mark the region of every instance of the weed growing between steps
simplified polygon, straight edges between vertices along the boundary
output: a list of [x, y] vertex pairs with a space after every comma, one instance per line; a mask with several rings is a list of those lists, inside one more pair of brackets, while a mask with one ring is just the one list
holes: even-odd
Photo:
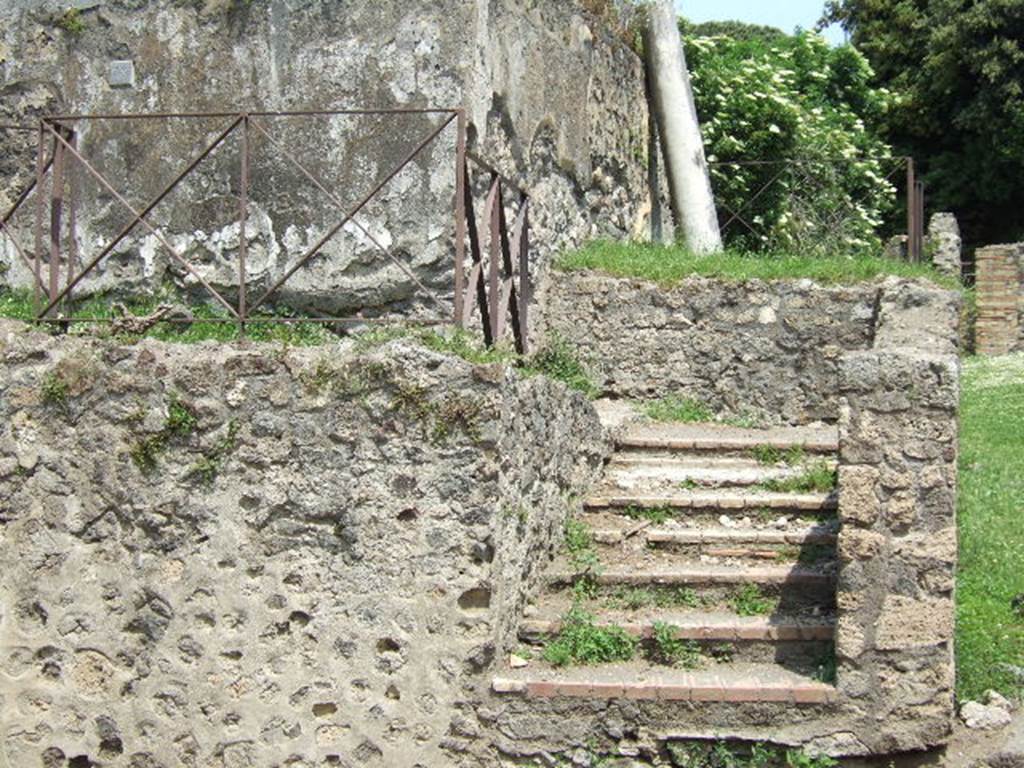
[[561, 630], [557, 638], [546, 645], [542, 657], [554, 666], [565, 666], [571, 664], [595, 664], [629, 660], [633, 658], [638, 642], [621, 628], [616, 626], [600, 627], [595, 624], [595, 617], [575, 604], [563, 618]]
[[836, 470], [823, 460], [809, 467], [800, 474], [792, 477], [771, 479], [759, 484], [762, 489], [775, 492], [794, 493], [830, 492], [836, 488], [837, 478]]
[[731, 601], [732, 608], [738, 615], [748, 617], [772, 614], [778, 608], [778, 599], [766, 596], [758, 586], [751, 584], [747, 584], [740, 588], [734, 595]]
[[837, 674], [837, 664], [834, 643], [829, 643], [820, 657], [816, 660], [815, 665], [814, 678], [821, 682], [835, 685]]
[[678, 394], [672, 394], [656, 400], [646, 401], [639, 404], [640, 411], [649, 419], [662, 423], [714, 423], [743, 428], [757, 428], [765, 426], [760, 419], [752, 415], [728, 415], [718, 414], [706, 404], [696, 399]]
[[729, 743], [722, 741], [669, 742], [666, 747], [671, 763], [679, 768], [832, 768], [839, 764], [828, 756], [813, 756], [802, 750], [782, 747], [763, 743]]
[[803, 445], [795, 445], [783, 450], [771, 445], [759, 445], [751, 449], [750, 453], [760, 464], [771, 465], [785, 464], [792, 467], [801, 464], [805, 458], [805, 449]]
[[658, 525], [664, 524], [668, 520], [674, 517], [673, 511], [667, 507], [645, 507], [629, 506], [620, 510], [621, 514], [632, 519], [648, 521]]
[[653, 643], [652, 660], [665, 665], [694, 669], [701, 665], [703, 658], [699, 644], [691, 640], [683, 640], [677, 637], [676, 632], [673, 627], [663, 622], [654, 622], [652, 639]]
[[692, 398], [686, 398], [675, 395], [670, 395], [660, 399], [648, 402], [643, 405], [642, 412], [650, 419], [660, 422], [695, 423], [712, 421], [715, 415], [706, 405]]
[[605, 600], [606, 605], [612, 608], [628, 610], [640, 610], [653, 607], [660, 608], [688, 608], [695, 609], [706, 607], [711, 603], [699, 595], [692, 588], [679, 586], [665, 588], [621, 587], [616, 588]]

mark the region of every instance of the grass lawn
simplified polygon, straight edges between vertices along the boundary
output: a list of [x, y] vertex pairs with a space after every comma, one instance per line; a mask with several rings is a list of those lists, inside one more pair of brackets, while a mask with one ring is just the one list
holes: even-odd
[[959, 288], [957, 281], [941, 275], [928, 264], [916, 264], [870, 256], [837, 256], [831, 258], [785, 254], [755, 255], [732, 252], [697, 257], [679, 246], [666, 246], [638, 243], [621, 243], [597, 241], [578, 251], [562, 255], [556, 262], [556, 268], [566, 271], [594, 270], [617, 276], [647, 279], [668, 286], [694, 275], [740, 281], [751, 279], [771, 280], [808, 278], [823, 284], [847, 284], [868, 281], [882, 276], [893, 275], [910, 278], [924, 278], [948, 288]]
[[989, 688], [1020, 697], [1024, 687], [1007, 665], [1024, 668], [1024, 605], [1018, 615], [1011, 605], [1014, 597], [1024, 591], [1024, 353], [995, 359], [976, 358], [965, 361], [961, 413], [960, 492], [958, 510], [960, 537], [960, 559], [957, 587], [957, 691], [961, 700], [976, 699]]

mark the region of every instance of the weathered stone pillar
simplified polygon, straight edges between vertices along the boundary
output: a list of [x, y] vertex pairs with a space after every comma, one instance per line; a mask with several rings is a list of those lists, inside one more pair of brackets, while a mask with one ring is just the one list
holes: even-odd
[[875, 726], [859, 734], [875, 752], [922, 749], [942, 742], [950, 732], [953, 713], [954, 658], [953, 644], [956, 543], [957, 411], [959, 392], [959, 365], [956, 355], [924, 353], [914, 349], [894, 347], [851, 353], [840, 361], [839, 384], [842, 393], [839, 474], [841, 532], [839, 542], [841, 569], [838, 589], [837, 684], [843, 697]]
[[947, 212], [940, 212], [933, 215], [929, 221], [927, 237], [927, 246], [931, 254], [931, 260], [936, 269], [943, 273], [953, 277], [960, 278], [962, 266], [962, 240], [958, 223], [954, 214]]

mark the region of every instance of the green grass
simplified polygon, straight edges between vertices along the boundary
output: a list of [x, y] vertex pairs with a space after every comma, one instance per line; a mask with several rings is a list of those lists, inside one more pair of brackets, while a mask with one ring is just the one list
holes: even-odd
[[1024, 668], [1024, 618], [1012, 609], [1013, 598], [1024, 591], [1024, 353], [995, 359], [972, 359], [965, 362], [961, 408], [960, 488], [958, 507], [960, 554], [957, 581], [957, 693], [962, 700], [979, 698], [986, 689], [995, 689], [1009, 696], [1021, 697], [1024, 690], [1020, 680], [1009, 667]]
[[666, 746], [672, 765], [681, 768], [830, 768], [839, 765], [836, 761], [826, 756], [813, 755], [800, 749], [788, 748], [760, 742], [750, 743], [720, 741], [688, 740], [687, 741], [669, 742]]
[[572, 389], [579, 391], [589, 398], [594, 399], [600, 394], [600, 390], [575, 349], [566, 341], [557, 337], [551, 339], [528, 359], [522, 362], [523, 372], [527, 374], [542, 374], [562, 382]]
[[[230, 342], [240, 340], [243, 336], [236, 322], [229, 322], [228, 312], [220, 307], [207, 304], [188, 304], [196, 320], [187, 327], [170, 322], [160, 322], [141, 335], [121, 335], [118, 340], [129, 342], [144, 338], [187, 344], [209, 341]], [[259, 342], [274, 342], [294, 346], [310, 346], [323, 344], [337, 338], [321, 324], [301, 320], [297, 315], [281, 312], [276, 314], [261, 312], [253, 315], [253, 321], [246, 327], [244, 338]], [[30, 322], [35, 316], [31, 291], [0, 289], [0, 316]], [[70, 317], [75, 318], [95, 318], [103, 320], [119, 317], [113, 307], [114, 302], [108, 297], [98, 296], [76, 303]], [[161, 303], [186, 303], [175, 296], [164, 294], [154, 298], [133, 302], [126, 307], [130, 314], [141, 317], [152, 314]], [[72, 323], [73, 332], [78, 333], [90, 328], [89, 322]], [[274, 318], [292, 319], [291, 322], [260, 322]], [[109, 323], [91, 324], [106, 330]]]
[[751, 455], [761, 464], [772, 465], [783, 463], [789, 466], [795, 466], [803, 462], [805, 458], [805, 450], [803, 445], [795, 445], [783, 450], [770, 445], [759, 445], [750, 450]]
[[675, 395], [670, 395], [660, 399], [643, 403], [642, 412], [649, 418], [655, 421], [684, 423], [709, 422], [715, 419], [715, 413], [701, 402], [691, 398], [686, 398]]
[[574, 605], [564, 617], [559, 635], [544, 647], [543, 659], [556, 666], [564, 666], [572, 664], [596, 664], [631, 660], [636, 650], [638, 641], [626, 633], [620, 626], [596, 626], [594, 616]]
[[748, 583], [738, 590], [734, 595], [731, 601], [731, 607], [739, 616], [756, 616], [770, 614], [776, 610], [778, 602], [775, 598], [766, 597], [758, 586]]
[[653, 662], [690, 669], [694, 669], [702, 665], [704, 658], [698, 642], [678, 639], [675, 628], [661, 621], [653, 623], [651, 658]]
[[768, 491], [788, 493], [799, 493], [828, 492], [836, 488], [836, 470], [825, 461], [819, 461], [806, 469], [801, 474], [785, 478], [768, 480], [761, 483], [760, 487]]
[[681, 607], [695, 609], [705, 606], [706, 602], [691, 588], [679, 586], [662, 588], [634, 587], [617, 587], [606, 599], [606, 604], [612, 608], [628, 610], [639, 610], [652, 607], [663, 608], [676, 608]]
[[761, 255], [727, 252], [705, 256], [696, 256], [677, 246], [597, 241], [578, 251], [562, 255], [556, 261], [556, 268], [566, 271], [594, 270], [617, 276], [647, 279], [669, 287], [692, 275], [736, 281], [755, 279], [772, 280], [808, 278], [823, 284], [852, 284], [890, 275], [908, 278], [924, 278], [946, 288], [958, 288], [958, 281], [941, 275], [930, 266], [867, 256], [827, 258], [786, 254]]

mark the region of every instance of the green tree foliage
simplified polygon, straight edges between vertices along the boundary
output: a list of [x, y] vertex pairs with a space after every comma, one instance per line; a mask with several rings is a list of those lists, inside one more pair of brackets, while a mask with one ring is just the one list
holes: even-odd
[[1024, 45], [1024, 1], [1011, 0], [831, 0], [822, 23], [839, 22], [851, 33], [853, 43], [870, 61], [876, 73], [875, 81], [898, 96], [886, 119], [887, 134], [900, 151], [915, 156], [924, 172], [930, 209], [951, 209], [959, 216], [967, 241], [977, 243], [1022, 239], [1024, 235]]
[[[870, 86], [873, 73], [866, 59], [850, 46], [831, 48], [823, 38], [809, 31], [788, 36], [775, 29], [731, 22], [694, 26], [683, 20], [680, 25], [684, 37], [695, 97], [712, 174], [712, 182], [723, 223], [738, 211], [757, 233], [735, 222], [724, 233], [729, 247], [756, 250], [847, 253], [878, 250], [878, 228], [895, 201], [895, 189], [886, 178], [894, 166], [889, 148], [870, 128], [883, 118], [889, 104], [888, 92]], [[784, 168], [779, 161], [797, 160], [796, 164]]]

